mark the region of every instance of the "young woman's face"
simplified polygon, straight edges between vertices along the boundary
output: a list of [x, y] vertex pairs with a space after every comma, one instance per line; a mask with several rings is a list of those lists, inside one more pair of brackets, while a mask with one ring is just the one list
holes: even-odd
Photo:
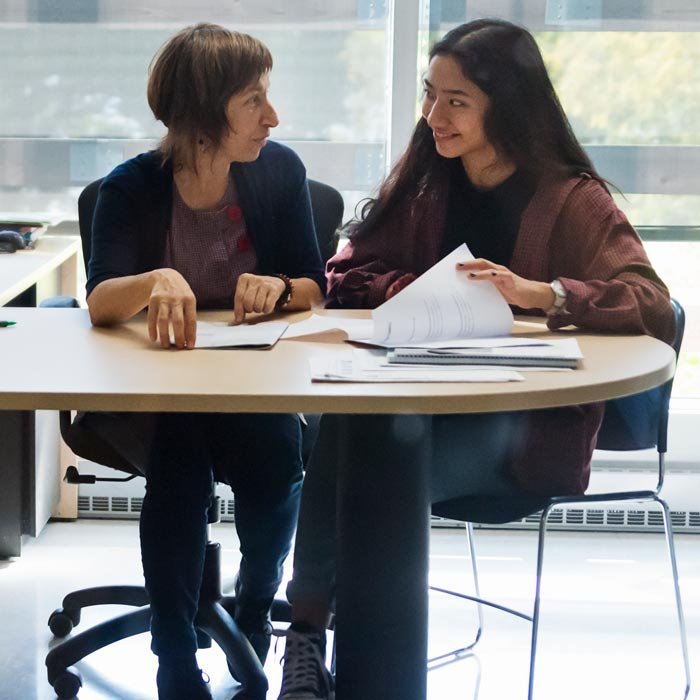
[[269, 77], [266, 73], [259, 78], [258, 82], [231, 96], [227, 105], [226, 111], [231, 130], [220, 145], [232, 162], [249, 162], [257, 159], [270, 134], [270, 130], [278, 125], [279, 121], [277, 115], [268, 98], [269, 82]]
[[489, 98], [477, 85], [465, 78], [456, 60], [449, 56], [436, 56], [431, 60], [424, 82], [424, 95], [422, 103], [422, 113], [433, 133], [437, 150], [440, 155], [449, 158], [460, 157], [464, 163], [475, 157], [491, 156], [494, 150], [484, 134], [484, 117], [489, 105]]

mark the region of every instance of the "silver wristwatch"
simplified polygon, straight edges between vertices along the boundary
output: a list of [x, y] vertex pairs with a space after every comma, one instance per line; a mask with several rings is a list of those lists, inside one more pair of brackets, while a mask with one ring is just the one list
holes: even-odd
[[555, 314], [564, 313], [566, 309], [567, 294], [566, 290], [558, 278], [556, 279], [549, 284], [555, 296], [552, 306], [546, 310], [546, 315], [550, 316]]

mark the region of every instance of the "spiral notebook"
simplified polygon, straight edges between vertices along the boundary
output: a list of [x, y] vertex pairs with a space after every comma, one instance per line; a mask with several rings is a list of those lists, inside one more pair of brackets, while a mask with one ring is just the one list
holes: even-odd
[[523, 345], [513, 344], [505, 345], [497, 343], [492, 347], [485, 344], [475, 347], [453, 347], [433, 348], [399, 347], [387, 353], [387, 359], [390, 364], [408, 364], [496, 365], [514, 367], [534, 367], [576, 369], [583, 358], [577, 339], [572, 338], [539, 340], [535, 345], [532, 340]]

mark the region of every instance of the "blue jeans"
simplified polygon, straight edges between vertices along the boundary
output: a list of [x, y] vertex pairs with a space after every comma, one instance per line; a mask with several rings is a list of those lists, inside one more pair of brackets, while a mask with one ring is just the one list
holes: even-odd
[[[519, 494], [519, 489], [507, 474], [509, 457], [518, 446], [524, 427], [524, 412], [462, 415], [434, 415], [430, 422], [432, 449], [430, 479], [431, 502], [435, 503], [472, 494], [497, 495]], [[334, 605], [335, 573], [336, 462], [338, 453], [337, 432], [337, 416], [323, 415], [317, 443], [308, 466], [303, 490], [295, 548], [293, 577], [287, 588], [287, 598], [293, 603], [298, 600], [324, 604], [330, 609]], [[401, 440], [401, 430], [411, 430], [410, 416], [396, 422], [397, 429], [393, 435], [387, 435], [386, 440]]]
[[208, 414], [164, 413], [160, 414], [103, 414], [97, 431], [148, 477], [140, 522], [142, 558], [146, 586], [151, 603], [152, 650], [158, 655], [181, 656], [195, 653], [197, 646], [193, 622], [197, 611], [207, 536], [207, 512], [213, 493], [215, 479], [230, 484], [235, 496], [235, 521], [242, 557], [239, 573], [241, 598], [264, 605], [271, 602], [282, 578], [282, 566], [290, 550], [297, 519], [302, 478], [300, 418], [289, 414]]

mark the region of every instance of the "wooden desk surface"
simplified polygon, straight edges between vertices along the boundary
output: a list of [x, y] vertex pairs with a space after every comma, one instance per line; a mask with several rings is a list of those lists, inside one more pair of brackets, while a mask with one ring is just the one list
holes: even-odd
[[0, 254], [0, 306], [5, 304], [41, 279], [50, 272], [61, 265], [72, 256], [76, 255], [80, 249], [80, 240], [78, 236], [58, 236], [47, 234], [38, 239], [35, 249], [17, 251], [13, 254]]
[[[496, 384], [474, 383], [436, 384], [347, 384], [310, 382], [309, 356], [353, 351], [350, 345], [340, 342], [341, 334], [280, 341], [273, 350], [162, 350], [147, 341], [144, 316], [117, 328], [92, 329], [86, 309], [7, 309], [18, 325], [0, 330], [0, 354], [4, 366], [0, 376], [0, 409], [47, 409], [230, 412], [425, 413], [461, 413], [549, 407], [589, 402], [635, 393], [660, 384], [672, 376], [675, 358], [672, 348], [650, 337], [575, 333], [585, 357], [582, 369], [568, 372], [526, 372], [524, 382]], [[201, 314], [207, 320], [230, 318], [230, 313]], [[528, 322], [518, 329], [530, 333], [544, 327]], [[307, 314], [295, 314], [289, 320], [302, 318]], [[332, 312], [355, 315], [367, 312]]]

